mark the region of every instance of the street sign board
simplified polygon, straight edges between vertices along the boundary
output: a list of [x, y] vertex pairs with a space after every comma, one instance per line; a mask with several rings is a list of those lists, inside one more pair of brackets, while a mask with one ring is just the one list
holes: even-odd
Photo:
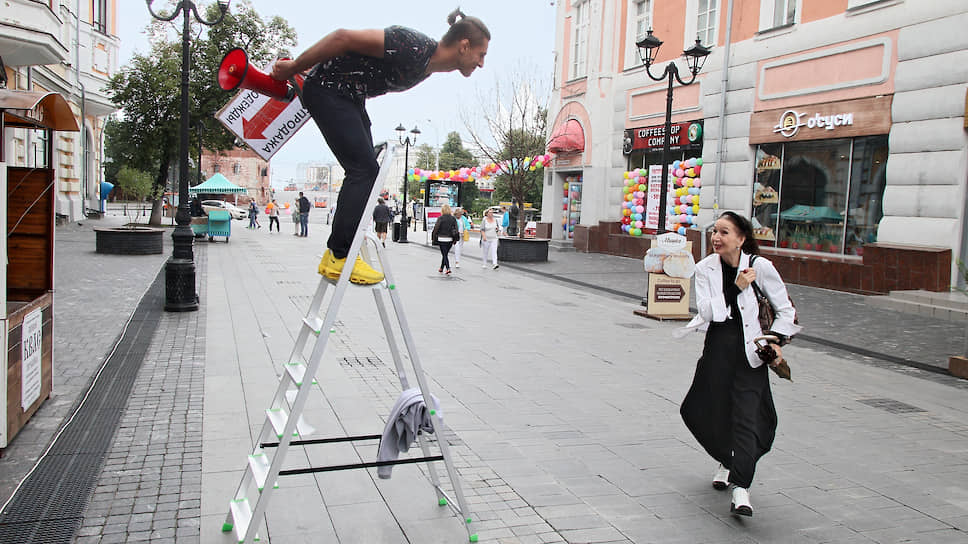
[[268, 161], [312, 117], [302, 105], [298, 97], [287, 103], [248, 89], [243, 89], [216, 114], [216, 118], [231, 132], [246, 143], [250, 148], [264, 160]]

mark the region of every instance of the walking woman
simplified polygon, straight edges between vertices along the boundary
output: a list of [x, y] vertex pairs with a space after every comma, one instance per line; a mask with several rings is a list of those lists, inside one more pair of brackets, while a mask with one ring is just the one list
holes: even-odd
[[454, 244], [455, 258], [455, 268], [460, 268], [460, 260], [463, 247], [465, 242], [469, 240], [471, 225], [467, 215], [464, 212], [463, 208], [458, 208], [454, 211], [455, 219], [457, 220], [459, 235]]
[[280, 231], [279, 214], [280, 213], [278, 204], [274, 198], [267, 206], [267, 211], [269, 218], [269, 231], [271, 234], [273, 224], [275, 224], [277, 233]]
[[489, 256], [492, 263], [493, 269], [498, 269], [497, 256], [498, 235], [501, 228], [498, 222], [493, 216], [493, 213], [489, 207], [486, 211], [480, 228], [481, 236], [482, 258], [482, 268], [486, 268]]
[[459, 235], [457, 222], [451, 212], [450, 206], [445, 204], [441, 209], [441, 214], [434, 226], [432, 233], [432, 239], [439, 247], [442, 256], [440, 268], [439, 267], [438, 272], [450, 275], [451, 271], [448, 255], [453, 244]]
[[794, 322], [795, 312], [782, 279], [771, 262], [759, 256], [750, 220], [727, 210], [716, 221], [711, 238], [714, 253], [697, 263], [695, 284], [698, 315], [686, 326], [686, 330], [699, 328], [707, 331], [702, 355], [698, 362], [693, 382], [681, 406], [680, 413], [686, 425], [706, 451], [720, 464], [713, 478], [713, 487], [720, 490], [731, 487], [731, 512], [737, 515], [752, 516], [749, 491], [758, 459], [771, 449], [777, 425], [777, 418], [770, 387], [767, 368], [756, 353], [755, 338], [764, 334], [758, 321], [758, 305], [752, 282], [768, 297], [777, 314], [770, 333], [780, 339], [773, 347], [779, 359], [782, 355], [780, 346], [801, 329]]

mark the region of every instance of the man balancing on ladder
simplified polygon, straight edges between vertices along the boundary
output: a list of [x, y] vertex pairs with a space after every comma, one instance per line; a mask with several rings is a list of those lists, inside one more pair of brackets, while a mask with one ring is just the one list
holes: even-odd
[[[369, 118], [365, 109], [365, 99], [393, 92], [404, 91], [416, 85], [433, 73], [459, 70], [466, 78], [483, 65], [490, 38], [489, 30], [478, 18], [465, 16], [458, 8], [447, 17], [450, 27], [439, 43], [426, 35], [406, 27], [392, 26], [382, 30], [335, 30], [293, 60], [277, 60], [270, 75], [276, 80], [287, 81], [296, 74], [312, 68], [302, 87], [302, 104], [311, 114], [330, 148], [345, 171], [345, 179], [339, 195], [328, 247], [319, 265], [318, 272], [329, 279], [339, 279], [351, 244], [366, 207], [366, 202], [377, 176], [379, 167], [373, 145]], [[350, 282], [366, 285], [379, 283], [385, 277], [358, 256], [350, 278]]]

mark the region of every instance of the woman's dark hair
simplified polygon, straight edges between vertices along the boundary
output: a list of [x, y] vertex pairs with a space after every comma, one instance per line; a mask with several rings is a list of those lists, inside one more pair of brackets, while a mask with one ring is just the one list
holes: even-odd
[[752, 224], [750, 220], [732, 211], [724, 211], [719, 218], [726, 218], [734, 225], [745, 238], [741, 248], [743, 252], [752, 255], [759, 255], [758, 243], [755, 238]]
[[471, 46], [477, 46], [482, 44], [486, 40], [490, 41], [491, 35], [487, 27], [479, 18], [466, 16], [458, 7], [448, 15], [447, 20], [450, 27], [439, 43], [443, 46], [450, 46], [464, 39], [468, 39]]

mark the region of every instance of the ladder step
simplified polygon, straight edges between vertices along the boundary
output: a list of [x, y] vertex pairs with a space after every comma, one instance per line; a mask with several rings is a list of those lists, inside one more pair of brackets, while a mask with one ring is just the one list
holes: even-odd
[[[300, 435], [304, 437], [314, 434], [315, 430], [312, 426], [305, 421], [302, 415], [300, 415], [297, 421], [297, 430]], [[286, 398], [290, 406], [295, 402], [295, 398], [298, 393], [298, 390], [287, 390], [286, 394]]]
[[314, 334], [319, 335], [321, 331], [323, 323], [323, 319], [316, 317], [306, 317], [303, 319], [303, 323], [312, 330]]
[[[288, 414], [283, 408], [271, 408], [266, 411], [267, 416], [278, 438], [282, 438], [283, 432], [288, 419]], [[301, 415], [297, 420], [296, 430], [292, 436], [309, 436], [316, 430], [304, 421]], [[287, 391], [287, 397], [289, 396]]]
[[[300, 386], [304, 383], [303, 382], [307, 368], [305, 364], [298, 361], [288, 363], [285, 365], [286, 371], [295, 385]], [[317, 382], [314, 377], [311, 383], [316, 384]]]
[[260, 492], [261, 492], [267, 479], [270, 466], [269, 456], [261, 452], [248, 456], [248, 464], [253, 475], [253, 477]]
[[[233, 520], [233, 529], [237, 540], [240, 544], [244, 542], [245, 535], [247, 531], [252, 518], [252, 511], [247, 498], [232, 500], [230, 503], [230, 510]], [[259, 541], [258, 534], [253, 540]]]

